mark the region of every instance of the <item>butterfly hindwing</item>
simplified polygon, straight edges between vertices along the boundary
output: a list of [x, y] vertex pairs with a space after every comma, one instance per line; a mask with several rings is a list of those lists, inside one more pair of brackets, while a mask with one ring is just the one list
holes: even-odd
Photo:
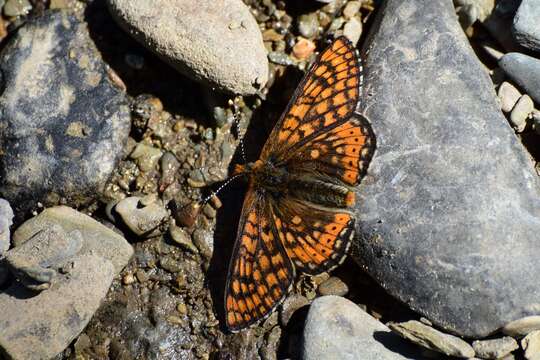
[[348, 212], [337, 209], [324, 208], [298, 199], [288, 197], [279, 200], [278, 204], [273, 208], [272, 214], [279, 238], [297, 271], [313, 275], [333, 269], [343, 261], [347, 253], [351, 239], [354, 234], [354, 220]]
[[264, 197], [257, 194], [251, 187], [247, 192], [242, 213], [241, 220], [229, 269], [225, 294], [226, 322], [229, 330], [236, 331], [266, 317], [279, 304], [286, 294], [293, 280], [294, 271], [286, 253], [278, 241], [272, 226], [268, 203]]

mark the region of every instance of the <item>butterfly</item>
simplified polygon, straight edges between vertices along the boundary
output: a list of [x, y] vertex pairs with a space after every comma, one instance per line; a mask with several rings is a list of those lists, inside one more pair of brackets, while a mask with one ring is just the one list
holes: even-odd
[[256, 162], [236, 166], [234, 174], [246, 175], [249, 184], [244, 201], [226, 283], [225, 296], [225, 318], [227, 327], [232, 333], [241, 330], [268, 316], [285, 298], [298, 272], [313, 275], [332, 270], [345, 259], [354, 231], [354, 219], [350, 210], [355, 201], [354, 187], [365, 174], [375, 149], [375, 137], [368, 120], [355, 112], [359, 102], [362, 80], [362, 70], [359, 58], [352, 44], [344, 37], [338, 37], [328, 48], [321, 52], [297, 88], [285, 111], [273, 129]]

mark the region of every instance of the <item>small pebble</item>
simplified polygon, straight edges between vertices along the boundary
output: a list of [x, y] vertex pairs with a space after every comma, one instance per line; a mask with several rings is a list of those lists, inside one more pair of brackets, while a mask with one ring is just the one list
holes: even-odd
[[343, 11], [343, 15], [346, 19], [350, 19], [354, 17], [355, 15], [359, 13], [361, 6], [361, 2], [359, 1], [349, 1], [345, 7]]
[[519, 337], [524, 336], [536, 330], [540, 330], [540, 316], [528, 316], [508, 323], [502, 328], [502, 332], [507, 335], [514, 337]]
[[169, 227], [169, 233], [173, 241], [185, 249], [193, 253], [197, 253], [197, 249], [194, 245], [189, 234], [183, 229], [171, 223]]
[[280, 65], [288, 66], [294, 64], [294, 61], [286, 54], [281, 52], [277, 52], [273, 51], [268, 54], [268, 59], [273, 63]]
[[357, 17], [352, 17], [345, 25], [343, 31], [343, 35], [349, 39], [353, 44], [355, 47], [358, 42], [362, 33], [363, 26], [362, 25], [361, 21], [356, 18]]
[[123, 276], [125, 277], [122, 278], [122, 282], [124, 285], [128, 285], [133, 284], [136, 280], [133, 274], [129, 273]]
[[213, 219], [216, 217], [217, 213], [217, 212], [210, 204], [206, 204], [203, 208], [203, 212], [209, 219]]
[[528, 360], [540, 360], [540, 331], [538, 330], [530, 333], [524, 338], [521, 341], [521, 345], [525, 352], [525, 358]]
[[302, 15], [298, 18], [298, 30], [301, 35], [306, 38], [313, 38], [318, 34], [319, 24], [316, 13], [310, 13]]
[[322, 283], [320, 285], [318, 289], [319, 294], [322, 296], [328, 295], [345, 296], [349, 291], [348, 287], [342, 280], [337, 277], [332, 276], [328, 279]]
[[179, 303], [176, 308], [179, 313], [183, 315], [187, 314], [188, 311], [187, 306], [183, 303]]
[[223, 204], [222, 203], [220, 199], [215, 195], [211, 197], [210, 201], [214, 207], [216, 209], [217, 209], [221, 208]]
[[501, 108], [503, 112], [508, 113], [512, 110], [517, 102], [521, 95], [517, 88], [511, 84], [507, 82], [503, 82], [500, 86], [498, 92], [498, 96], [501, 102]]
[[50, 2], [49, 9], [64, 9], [68, 7], [68, 0], [51, 0]]
[[303, 38], [299, 38], [292, 50], [293, 55], [297, 58], [297, 59], [302, 60], [309, 58], [313, 53], [316, 47], [313, 41]]
[[9, 17], [12, 17], [24, 15], [28, 14], [32, 8], [32, 7], [31, 3], [27, 0], [7, 0], [5, 5], [4, 6], [3, 10], [5, 15]]
[[517, 341], [511, 337], [507, 337], [500, 338], [488, 340], [478, 340], [473, 342], [472, 345], [476, 353], [476, 357], [484, 359], [498, 359], [506, 355], [519, 348]]
[[527, 94], [521, 96], [512, 110], [510, 116], [510, 120], [512, 124], [516, 129], [516, 131], [520, 133], [523, 132], [527, 125], [527, 119], [529, 115], [534, 109], [534, 104], [532, 100]]
[[182, 268], [178, 260], [177, 260], [173, 257], [169, 255], [165, 256], [160, 259], [160, 264], [161, 268], [169, 272], [174, 273], [181, 271]]
[[144, 282], [148, 281], [149, 277], [147, 273], [144, 271], [140, 269], [136, 271], [135, 275], [137, 279], [140, 283], [144, 283]]

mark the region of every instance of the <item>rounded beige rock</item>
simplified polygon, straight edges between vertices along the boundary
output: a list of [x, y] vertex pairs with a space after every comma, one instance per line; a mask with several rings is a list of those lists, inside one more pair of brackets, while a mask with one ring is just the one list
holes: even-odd
[[183, 74], [206, 85], [222, 91], [244, 95], [254, 94], [265, 85], [268, 77], [268, 61], [261, 34], [257, 24], [246, 5], [240, 0], [201, 1], [179, 0], [107, 0], [110, 10], [120, 26], [146, 47], [155, 53]]

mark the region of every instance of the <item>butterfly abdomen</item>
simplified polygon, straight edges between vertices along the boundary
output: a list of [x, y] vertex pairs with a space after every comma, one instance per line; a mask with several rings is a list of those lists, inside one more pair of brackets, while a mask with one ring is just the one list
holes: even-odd
[[354, 192], [350, 191], [347, 187], [330, 182], [319, 180], [309, 176], [295, 176], [290, 178], [288, 187], [290, 195], [299, 199], [303, 199], [312, 203], [315, 204], [331, 208], [346, 208], [354, 205]]

